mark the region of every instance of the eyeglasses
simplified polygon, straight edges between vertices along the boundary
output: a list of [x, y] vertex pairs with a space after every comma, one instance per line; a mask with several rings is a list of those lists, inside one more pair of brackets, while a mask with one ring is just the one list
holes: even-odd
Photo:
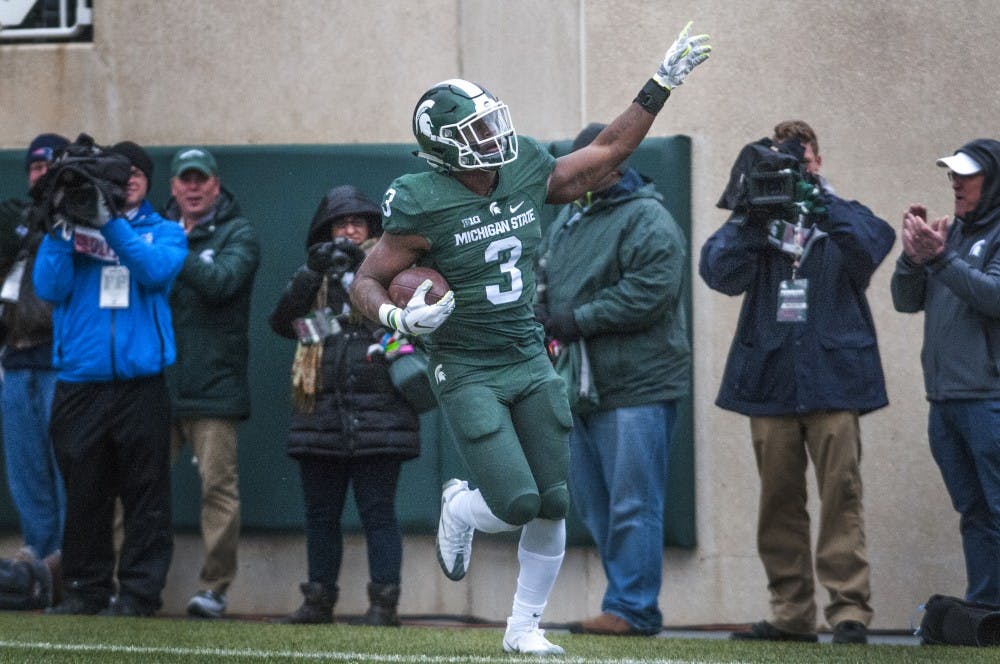
[[946, 173], [950, 182], [956, 182], [963, 183], [968, 181], [978, 176], [982, 175], [982, 171], [972, 174], [959, 174], [950, 170]]

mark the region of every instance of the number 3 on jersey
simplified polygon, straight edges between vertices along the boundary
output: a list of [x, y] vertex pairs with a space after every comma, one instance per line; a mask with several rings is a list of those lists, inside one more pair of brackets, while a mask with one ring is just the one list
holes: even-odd
[[509, 250], [509, 257], [499, 265], [501, 272], [509, 276], [511, 284], [511, 291], [502, 291], [499, 284], [491, 284], [486, 287], [486, 295], [488, 300], [495, 305], [499, 305], [513, 302], [519, 299], [523, 291], [522, 275], [516, 264], [522, 253], [521, 241], [516, 237], [511, 236], [492, 242], [485, 249], [485, 259], [487, 263], [500, 261], [500, 257], [504, 252]]

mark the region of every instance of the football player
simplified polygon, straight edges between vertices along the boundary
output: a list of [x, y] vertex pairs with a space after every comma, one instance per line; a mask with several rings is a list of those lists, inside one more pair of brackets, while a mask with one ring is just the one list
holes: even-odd
[[[448, 579], [461, 580], [469, 568], [473, 531], [498, 532], [522, 528], [518, 546], [519, 576], [503, 644], [504, 651], [541, 655], [563, 654], [563, 649], [547, 640], [538, 625], [563, 559], [567, 508], [568, 436], [572, 421], [564, 384], [554, 371], [544, 349], [542, 329], [533, 316], [535, 286], [534, 255], [541, 238], [541, 211], [544, 203], [567, 203], [601, 187], [601, 183], [640, 144], [669, 95], [711, 52], [707, 35], [691, 36], [689, 21], [632, 104], [585, 148], [555, 160], [535, 139], [516, 135], [507, 105], [478, 84], [455, 78], [433, 86], [417, 101], [412, 127], [420, 149], [419, 153], [435, 170], [398, 177], [386, 191], [382, 205], [385, 234], [358, 270], [350, 291], [353, 302], [374, 320], [409, 335], [427, 335], [432, 386], [471, 475], [470, 482], [453, 478], [444, 484], [437, 540], [438, 560]], [[416, 263], [434, 268], [443, 275], [453, 289], [433, 305], [423, 301], [432, 282], [426, 280], [403, 308], [392, 304], [386, 290], [395, 275]]]

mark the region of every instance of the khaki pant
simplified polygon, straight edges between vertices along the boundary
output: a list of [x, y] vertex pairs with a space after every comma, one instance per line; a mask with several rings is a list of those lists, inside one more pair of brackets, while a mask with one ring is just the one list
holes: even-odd
[[871, 620], [869, 567], [866, 554], [860, 466], [861, 448], [858, 415], [852, 411], [830, 411], [794, 416], [750, 418], [751, 432], [761, 485], [758, 528], [758, 550], [767, 575], [773, 616], [771, 622], [778, 628], [797, 633], [810, 633], [816, 631], [816, 612], [806, 481], [808, 459], [814, 463], [820, 500], [820, 519], [815, 557], [816, 578], [829, 591], [830, 600], [825, 609], [826, 620], [831, 627], [844, 620], [853, 620], [868, 624]]
[[203, 589], [224, 593], [235, 577], [237, 568], [237, 552], [240, 529], [240, 511], [237, 462], [237, 422], [230, 419], [195, 418], [175, 420], [170, 448], [174, 459], [186, 442], [190, 442], [201, 481], [201, 503], [200, 524], [206, 555], [200, 575]]

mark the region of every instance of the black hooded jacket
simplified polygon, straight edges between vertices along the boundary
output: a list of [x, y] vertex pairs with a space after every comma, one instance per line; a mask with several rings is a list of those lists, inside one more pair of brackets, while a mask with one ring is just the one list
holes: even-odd
[[945, 250], [940, 256], [923, 264], [912, 263], [904, 254], [899, 257], [891, 282], [893, 302], [897, 311], [908, 313], [924, 311], [924, 341], [921, 355], [927, 398], [931, 401], [1000, 399], [1000, 142], [990, 139], [978, 139], [959, 148], [982, 166], [984, 175], [980, 201], [974, 210], [963, 217], [955, 218], [949, 226]]
[[[288, 439], [288, 454], [294, 458], [354, 459], [371, 456], [393, 456], [407, 460], [419, 455], [418, 416], [393, 386], [384, 354], [374, 354], [368, 359], [367, 350], [388, 331], [356, 313], [341, 317], [341, 333], [325, 338], [313, 408], [293, 410]], [[295, 272], [269, 318], [272, 329], [285, 338], [296, 339], [294, 320], [305, 316], [317, 308], [317, 298], [325, 277], [327, 281], [326, 305], [336, 314], [350, 312], [350, 306], [345, 282], [317, 273], [303, 265]], [[331, 240], [330, 229], [335, 219], [348, 214], [368, 217], [376, 233], [381, 231], [378, 207], [354, 186], [333, 188], [322, 200], [311, 222], [306, 247]], [[355, 269], [364, 256], [359, 249]], [[353, 270], [343, 277], [345, 281], [353, 276]]]
[[966, 224], [970, 224], [976, 227], [988, 227], [1000, 219], [1000, 141], [989, 139], [976, 139], [962, 146], [958, 151], [966, 153], [976, 161], [983, 169], [984, 177], [980, 200], [976, 208], [961, 220]]

